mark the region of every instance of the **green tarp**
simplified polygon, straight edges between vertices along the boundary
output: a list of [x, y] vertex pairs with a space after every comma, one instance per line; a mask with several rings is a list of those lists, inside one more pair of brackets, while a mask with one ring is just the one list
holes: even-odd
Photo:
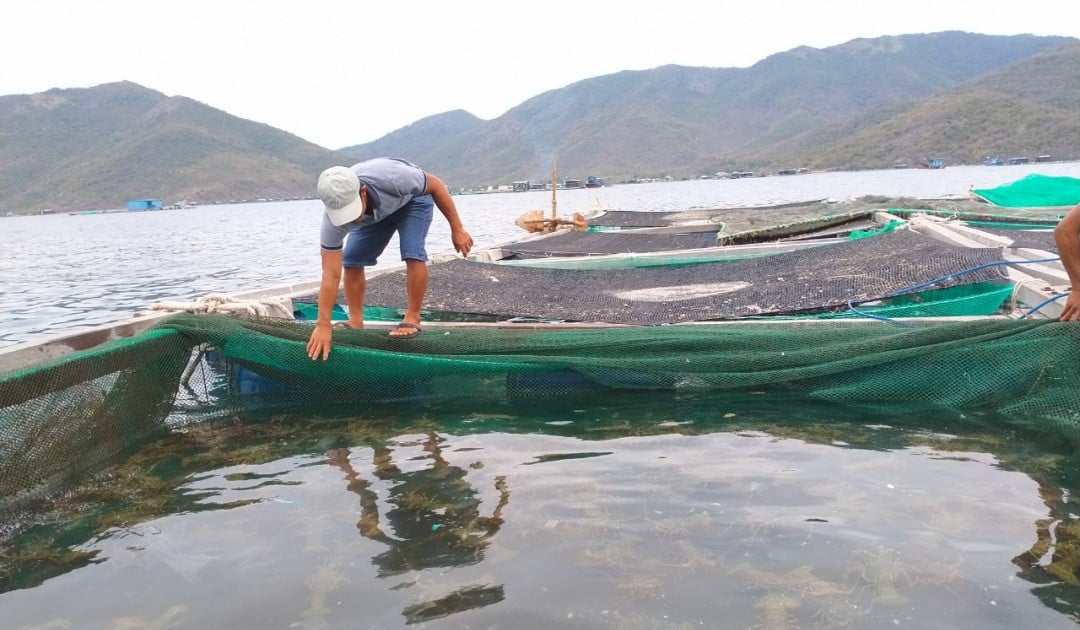
[[1049, 176], [1037, 174], [1031, 174], [1017, 181], [994, 188], [980, 189], [973, 189], [972, 193], [985, 200], [996, 205], [1009, 208], [1072, 206], [1080, 203], [1080, 179], [1064, 176]]

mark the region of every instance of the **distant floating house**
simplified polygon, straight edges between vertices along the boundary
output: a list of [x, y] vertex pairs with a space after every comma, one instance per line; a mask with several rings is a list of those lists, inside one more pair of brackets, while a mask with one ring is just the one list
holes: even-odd
[[127, 209], [130, 211], [158, 210], [162, 209], [162, 201], [158, 199], [143, 199], [141, 200], [131, 200], [127, 202]]
[[569, 189], [585, 188], [584, 180], [573, 179], [568, 179], [564, 181], [564, 188]]
[[530, 183], [527, 179], [522, 181], [516, 181], [512, 182], [512, 190], [516, 192], [530, 191]]

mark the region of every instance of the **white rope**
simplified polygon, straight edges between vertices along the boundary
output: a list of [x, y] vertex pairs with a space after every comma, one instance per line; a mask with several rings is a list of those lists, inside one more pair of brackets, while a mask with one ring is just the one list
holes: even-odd
[[1017, 311], [1021, 311], [1021, 315], [1023, 315], [1022, 309], [1019, 308], [1018, 300], [1021, 289], [1027, 284], [1032, 283], [1045, 284], [1045, 281], [1033, 277], [1029, 277], [1014, 283], [1013, 289], [1011, 294], [1010, 303], [1010, 316], [1015, 316]]
[[183, 311], [193, 313], [215, 313], [235, 315], [239, 314], [256, 316], [275, 317], [285, 319], [294, 319], [293, 304], [291, 298], [279, 297], [270, 297], [251, 300], [242, 300], [226, 294], [209, 294], [190, 302], [170, 301], [157, 302], [148, 307], [152, 310], [175, 311]]

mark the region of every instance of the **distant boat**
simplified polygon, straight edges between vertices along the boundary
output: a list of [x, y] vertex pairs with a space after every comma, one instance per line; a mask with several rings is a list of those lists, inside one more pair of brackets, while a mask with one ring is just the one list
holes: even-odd
[[140, 199], [138, 200], [131, 200], [127, 202], [127, 209], [130, 211], [162, 210], [162, 201], [158, 199]]
[[604, 179], [594, 176], [588, 176], [585, 183], [585, 188], [596, 188], [603, 187], [604, 183]]
[[924, 163], [924, 168], [935, 169], [941, 169], [945, 167], [945, 163], [944, 159], [940, 158], [928, 158]]
[[999, 156], [989, 156], [983, 161], [983, 165], [994, 166], [1004, 165], [1005, 162], [1003, 158]]
[[572, 179], [568, 179], [564, 181], [564, 189], [576, 189], [585, 187], [583, 180]]

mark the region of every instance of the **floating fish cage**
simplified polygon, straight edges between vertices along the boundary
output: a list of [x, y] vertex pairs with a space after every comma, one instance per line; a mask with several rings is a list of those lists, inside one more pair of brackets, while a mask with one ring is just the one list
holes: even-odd
[[[588, 426], [561, 419], [608, 401], [642, 401], [679, 409], [704, 428], [751, 410], [760, 416], [790, 412], [782, 431], [832, 444], [844, 441], [834, 423], [880, 420], [939, 436], [972, 423], [1020, 452], [1023, 444], [1053, 445], [1056, 453], [1080, 453], [1080, 327], [1052, 316], [1062, 270], [1046, 266], [1057, 251], [1048, 231], [1060, 211], [992, 208], [977, 202], [862, 199], [851, 205], [819, 201], [778, 208], [700, 210], [683, 213], [602, 213], [588, 217], [589, 229], [559, 231], [500, 245], [466, 259], [433, 260], [421, 335], [400, 340], [385, 334], [405, 302], [403, 270], [391, 269], [368, 277], [364, 329], [335, 328], [329, 358], [312, 361], [305, 350], [318, 310], [312, 289], [288, 292], [293, 318], [207, 313], [167, 314], [110, 328], [108, 339], [84, 335], [69, 347], [59, 342], [6, 353], [0, 377], [0, 543], [19, 537], [32, 568], [40, 506], [61, 504], [52, 514], [77, 512], [64, 493], [103, 470], [133, 484], [118, 501], [136, 504], [101, 519], [144, 521], [161, 511], [152, 490], [186, 461], [173, 451], [156, 459], [155, 444], [181, 449], [206, 438], [204, 459], [235, 460], [214, 449], [231, 430], [253, 436], [245, 451], [322, 451], [358, 494], [364, 512], [356, 525], [363, 537], [390, 545], [373, 560], [380, 577], [440, 566], [439, 552], [457, 567], [478, 561], [509, 503], [510, 489], [501, 475], [490, 484], [490, 512], [481, 514], [478, 498], [459, 488], [467, 473], [439, 463], [424, 475], [424, 488], [376, 452], [369, 463], [383, 475], [403, 479], [393, 514], [417, 514], [400, 529], [421, 529], [415, 545], [388, 537], [341, 439], [307, 435], [325, 410], [337, 429], [376, 443], [386, 417], [409, 419], [408, 463], [439, 458], [442, 437], [426, 418], [436, 414], [444, 431], [466, 433], [497, 417], [499, 433], [589, 432], [614, 436], [672, 430], [672, 420], [614, 405], [610, 417]], [[726, 579], [770, 591], [743, 613], [773, 623], [801, 607], [806, 619], [825, 625], [849, 618], [836, 602], [890, 605], [892, 577], [877, 575], [897, 565], [890, 553], [858, 548], [849, 567], [833, 580], [744, 562], [725, 569]], [[1040, 530], [1034, 547], [1013, 560], [1037, 582], [1076, 585], [1080, 557], [1068, 545], [1076, 534], [1062, 530], [1049, 568], [1040, 569], [1040, 550], [1051, 548], [1050, 534]], [[504, 601], [503, 587], [484, 583], [404, 608], [406, 625]], [[1047, 607], [1080, 611], [1079, 598], [1050, 591]], [[91, 561], [76, 553], [51, 549], [46, 555], [60, 567]], [[595, 458], [605, 452], [539, 454], [537, 462]], [[622, 557], [617, 542], [589, 546], [605, 563]], [[661, 522], [664, 535], [712, 522], [696, 512], [699, 522]], [[196, 492], [172, 499], [175, 510], [201, 510]], [[331, 591], [339, 576], [319, 573], [310, 586]], [[697, 549], [684, 561], [713, 567], [717, 559]], [[223, 477], [254, 481], [263, 473], [246, 469]], [[179, 622], [181, 612], [170, 608], [155, 623]], [[620, 589], [650, 588], [639, 575]], [[451, 496], [432, 510], [431, 493], [438, 491]], [[754, 539], [752, 520], [739, 540]], [[922, 568], [924, 579], [946, 573]], [[332, 319], [347, 318], [339, 303]], [[1002, 459], [1021, 457], [1001, 447]]]
[[[1056, 251], [1046, 229], [1009, 229], [1024, 215], [1026, 224], [1052, 225], [1060, 210], [989, 209], [980, 201], [865, 198], [846, 203], [815, 201], [776, 207], [653, 213], [598, 212], [587, 219], [591, 226], [636, 227], [607, 232], [567, 230], [507, 243], [469, 259], [437, 260], [431, 264], [423, 334], [413, 339], [390, 339], [378, 325], [398, 319], [405, 300], [403, 269], [373, 274], [367, 285], [366, 330], [335, 330], [333, 351], [327, 361], [310, 361], [305, 350], [316, 310], [313, 293], [293, 294], [294, 319], [188, 313], [160, 318], [151, 329], [50, 360], [38, 360], [0, 375], [0, 503], [47, 489], [178, 426], [242, 410], [271, 409], [315, 403], [469, 400], [516, 401], [595, 391], [718, 392], [784, 391], [831, 402], [887, 405], [916, 399], [947, 408], [1001, 411], [1031, 429], [1056, 431], [1076, 440], [1080, 369], [1077, 327], [1032, 315], [1042, 294], [1031, 287], [1054, 279], [1024, 276], [1016, 270]], [[997, 226], [945, 234], [933, 212], [973, 213]], [[1019, 260], [1016, 251], [1036, 252]]]

